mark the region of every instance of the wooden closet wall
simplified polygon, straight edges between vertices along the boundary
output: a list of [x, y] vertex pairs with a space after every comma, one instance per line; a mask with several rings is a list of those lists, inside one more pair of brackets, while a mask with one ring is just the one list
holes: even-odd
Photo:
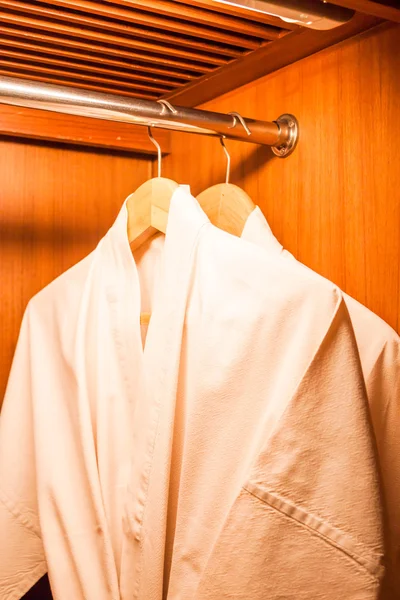
[[98, 151], [16, 140], [0, 139], [0, 284], [1, 288], [0, 305], [0, 405], [2, 401], [23, 313], [30, 298], [52, 280], [92, 251], [98, 242], [112, 224], [126, 196], [150, 177], [151, 162], [148, 158]]
[[[243, 187], [264, 212], [275, 235], [284, 246], [305, 264], [327, 277], [378, 314], [399, 332], [400, 325], [400, 182], [399, 178], [400, 102], [400, 26], [385, 24], [303, 60], [206, 104], [204, 108], [223, 112], [238, 111], [245, 116], [271, 120], [286, 112], [295, 114], [300, 124], [300, 142], [293, 155], [285, 159], [276, 158], [269, 149], [227, 140], [226, 144], [232, 154], [232, 170], [231, 181]], [[225, 161], [222, 149], [217, 139], [174, 133], [172, 137], [172, 152], [164, 161], [164, 174], [181, 183], [190, 183], [193, 194], [224, 180]]]

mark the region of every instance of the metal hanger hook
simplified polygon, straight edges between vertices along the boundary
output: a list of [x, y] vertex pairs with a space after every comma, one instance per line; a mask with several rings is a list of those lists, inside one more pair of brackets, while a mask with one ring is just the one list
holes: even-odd
[[238, 119], [240, 123], [243, 127], [249, 137], [251, 134], [251, 132], [244, 118], [237, 112], [232, 111], [234, 112], [228, 112], [227, 114], [231, 115], [233, 118], [233, 124], [228, 128], [233, 128], [237, 125], [237, 121]]
[[160, 99], [156, 102], [162, 105], [162, 114], [165, 114], [165, 110], [163, 109], [167, 108], [172, 114], [176, 114], [178, 113], [177, 109], [174, 108], [171, 103], [166, 100], [162, 99]]
[[225, 135], [220, 137], [220, 142], [224, 150], [225, 155], [227, 159], [226, 176], [225, 183], [228, 184], [229, 182], [230, 177], [231, 157], [225, 145], [224, 139]]
[[152, 134], [151, 127], [153, 126], [149, 125], [147, 129], [148, 129], [148, 135], [150, 140], [156, 148], [157, 150], [157, 177], [160, 178], [161, 176], [161, 169], [162, 155], [162, 151], [160, 145], [155, 139]]

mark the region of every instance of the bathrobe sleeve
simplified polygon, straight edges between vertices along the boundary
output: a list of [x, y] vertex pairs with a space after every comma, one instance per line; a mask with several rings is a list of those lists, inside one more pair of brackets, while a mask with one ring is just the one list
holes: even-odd
[[400, 339], [395, 333], [387, 327], [387, 339], [370, 370], [368, 379], [366, 383], [371, 401], [371, 410], [378, 450], [384, 494], [384, 503], [386, 510], [385, 544], [387, 552], [386, 576], [384, 582], [384, 592], [381, 600], [390, 600], [394, 598], [400, 598]]
[[[47, 569], [40, 532], [38, 513], [35, 462], [34, 428], [31, 393], [30, 334], [30, 316], [28, 308], [24, 315], [0, 418], [0, 599], [5, 600], [18, 600], [46, 573]], [[40, 347], [35, 350], [40, 354]]]
[[[67, 280], [61, 278], [30, 301], [24, 317], [10, 375], [0, 421], [0, 600], [19, 600], [47, 571], [54, 598], [70, 600], [107, 600], [118, 597], [117, 573], [101, 491], [96, 456], [94, 421], [90, 401], [96, 395], [84, 357], [93, 357], [93, 336], [85, 334], [96, 313], [93, 301], [87, 303], [87, 310], [82, 310], [79, 301], [82, 293], [76, 267]], [[85, 273], [86, 264], [78, 268]]]

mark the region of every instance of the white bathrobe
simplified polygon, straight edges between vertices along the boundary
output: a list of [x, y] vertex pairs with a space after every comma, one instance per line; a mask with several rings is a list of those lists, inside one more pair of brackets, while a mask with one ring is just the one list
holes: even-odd
[[[0, 599], [18, 600], [47, 569], [55, 600], [214, 600], [225, 599], [256, 600], [375, 600], [382, 575], [382, 531], [380, 485], [367, 399], [353, 328], [340, 289], [288, 260], [277, 261], [254, 244], [230, 235], [211, 225], [195, 199], [180, 189], [171, 201], [167, 234], [150, 240], [134, 261], [127, 238], [127, 213], [124, 205], [115, 223], [95, 251], [33, 298], [25, 313], [0, 422]], [[151, 310], [152, 316], [146, 337], [140, 327], [140, 310]]]
[[[373, 426], [376, 439], [382, 480], [386, 527], [385, 532], [386, 574], [384, 584], [384, 594], [379, 598], [390, 600], [400, 597], [400, 337], [390, 326], [374, 313], [350, 296], [343, 294], [353, 326], [365, 381]], [[283, 248], [272, 232], [260, 208], [256, 207], [247, 220], [241, 237], [263, 247], [273, 256], [294, 259], [293, 255]], [[298, 261], [299, 268], [307, 268]]]

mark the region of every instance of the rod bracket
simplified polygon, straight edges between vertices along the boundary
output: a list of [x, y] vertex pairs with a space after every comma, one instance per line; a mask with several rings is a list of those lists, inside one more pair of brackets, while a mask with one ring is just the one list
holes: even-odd
[[281, 133], [286, 132], [286, 140], [278, 145], [271, 147], [273, 153], [277, 156], [283, 158], [289, 156], [294, 150], [298, 141], [299, 129], [298, 122], [295, 116], [291, 114], [283, 114], [275, 121]]

